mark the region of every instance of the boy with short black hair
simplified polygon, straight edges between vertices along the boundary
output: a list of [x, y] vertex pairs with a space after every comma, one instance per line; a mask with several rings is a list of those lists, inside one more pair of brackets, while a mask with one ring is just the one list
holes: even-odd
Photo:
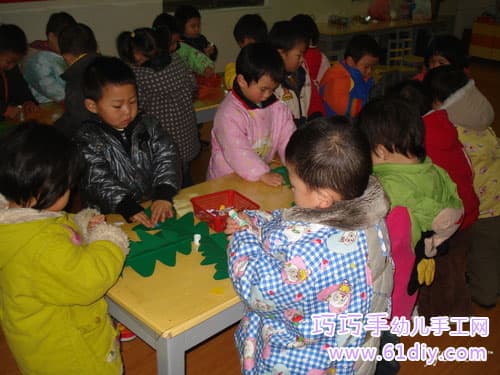
[[368, 100], [369, 93], [373, 85], [373, 72], [374, 68], [378, 63], [380, 51], [378, 43], [369, 35], [361, 34], [353, 37], [348, 44], [346, 48], [343, 61], [336, 62], [325, 74], [321, 81], [320, 88], [320, 92], [326, 109], [327, 115], [344, 115], [350, 118], [355, 118]]
[[23, 64], [23, 74], [30, 87], [31, 91], [38, 102], [43, 103], [55, 101], [58, 102], [64, 100], [65, 90], [65, 82], [61, 76], [67, 67], [66, 63], [60, 53], [58, 37], [61, 32], [65, 27], [76, 24], [75, 19], [69, 14], [65, 12], [54, 13], [50, 16], [46, 26], [46, 41], [36, 41], [31, 43], [31, 47], [35, 49], [35, 52], [30, 54], [25, 60]]
[[[268, 32], [266, 23], [259, 14], [245, 14], [236, 23], [233, 30], [233, 35], [239, 47], [242, 48], [251, 43], [262, 43], [266, 42]], [[224, 79], [225, 85], [228, 90], [232, 89], [233, 83], [236, 76], [236, 68], [234, 62], [230, 62], [225, 66]]]
[[[91, 207], [97, 207], [105, 214], [114, 212], [122, 215], [127, 221], [138, 222], [150, 228], [172, 216], [173, 214], [172, 200], [178, 189], [178, 174], [179, 168], [176, 149], [172, 139], [160, 130], [157, 120], [152, 117], [138, 113], [135, 75], [130, 67], [116, 57], [96, 57], [86, 70], [83, 79], [83, 91], [85, 107], [92, 115], [81, 127], [76, 135], [76, 140], [86, 165], [81, 185], [82, 195]], [[140, 203], [152, 199], [151, 218], [148, 217]]]
[[59, 35], [58, 40], [60, 52], [68, 66], [67, 70], [61, 76], [66, 82], [64, 103], [65, 111], [61, 118], [53, 124], [68, 136], [71, 137], [75, 134], [82, 122], [88, 119], [90, 114], [86, 109], [84, 105], [84, 98], [81, 86], [82, 77], [86, 67], [97, 57], [97, 43], [93, 31], [85, 24], [80, 23], [66, 26]]
[[248, 45], [241, 50], [236, 62], [236, 69], [237, 75], [231, 92], [223, 101], [219, 107], [215, 116], [212, 132], [212, 151], [207, 174], [209, 179], [229, 174], [233, 172], [250, 181], [260, 181], [272, 186], [280, 186], [283, 182], [281, 175], [271, 172], [269, 164], [277, 151], [283, 162], [285, 148], [289, 138], [295, 130], [295, 126], [290, 110], [276, 98], [273, 92], [283, 78], [283, 62], [278, 52], [266, 44], [257, 43]]

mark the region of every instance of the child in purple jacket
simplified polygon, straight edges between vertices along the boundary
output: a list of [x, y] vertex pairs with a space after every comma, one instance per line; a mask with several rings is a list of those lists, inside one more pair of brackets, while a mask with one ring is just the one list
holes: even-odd
[[260, 181], [271, 186], [280, 186], [283, 182], [281, 175], [270, 172], [269, 164], [277, 151], [283, 163], [285, 149], [290, 137], [295, 130], [295, 125], [289, 108], [275, 97], [273, 92], [282, 80], [284, 72], [283, 62], [278, 52], [266, 44], [257, 43], [246, 46], [241, 50], [236, 62], [236, 77], [232, 91], [221, 104], [215, 116], [212, 134], [212, 152], [208, 170], [208, 179], [216, 178], [233, 172], [250, 181]]

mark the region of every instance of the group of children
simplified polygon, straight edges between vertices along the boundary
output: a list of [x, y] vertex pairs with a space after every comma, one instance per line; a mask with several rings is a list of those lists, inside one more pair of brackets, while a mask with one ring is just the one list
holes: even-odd
[[[235, 63], [226, 66], [225, 83], [231, 90], [217, 109], [212, 132], [212, 152], [206, 177], [215, 178], [234, 172], [246, 180], [279, 187], [284, 179], [268, 166], [277, 153], [288, 171], [296, 206], [272, 212], [248, 211], [239, 213], [240, 220], [229, 219], [225, 232], [230, 236], [228, 267], [234, 287], [247, 308], [235, 337], [244, 374], [390, 374], [398, 372], [398, 363], [332, 360], [331, 348], [378, 347], [398, 339], [393, 335], [339, 334], [343, 314], [353, 314], [364, 324], [368, 313], [410, 318], [417, 303], [427, 316], [470, 314], [466, 297], [462, 306], [435, 304], [436, 295], [449, 297], [450, 304], [469, 287], [473, 300], [484, 306], [494, 306], [500, 289], [499, 209], [500, 145], [490, 126], [495, 113], [462, 66], [446, 51], [449, 44], [436, 37], [426, 58], [426, 71], [414, 79], [386, 89], [382, 98], [369, 99], [380, 48], [369, 35], [354, 36], [347, 48], [344, 60], [331, 66], [316, 46], [319, 32], [309, 15], [275, 23], [269, 32], [259, 15], [246, 15], [235, 25], [234, 36], [241, 48]], [[122, 32], [116, 40], [119, 58], [100, 56], [92, 29], [63, 14], [46, 31], [51, 54], [58, 53], [68, 66], [63, 75], [65, 115], [52, 127], [26, 122], [0, 140], [4, 156], [0, 161], [0, 227], [5, 243], [0, 250], [0, 317], [5, 336], [23, 372], [65, 372], [117, 374], [122, 371], [119, 349], [103, 296], [118, 277], [129, 245], [120, 229], [106, 224], [101, 213], [121, 213], [125, 219], [151, 228], [175, 214], [172, 201], [180, 186], [189, 184], [189, 163], [200, 150], [193, 104], [197, 88], [191, 72], [210, 76], [218, 50], [200, 33], [200, 13], [192, 7], [180, 7], [174, 16], [160, 14], [151, 27]], [[26, 36], [16, 25], [0, 25], [0, 69], [5, 90], [0, 90], [3, 115], [14, 118], [19, 110], [37, 110], [36, 102], [16, 65], [27, 52]], [[74, 215], [62, 212], [75, 185], [91, 209]], [[141, 203], [151, 199], [151, 216], [147, 216]], [[42, 88], [37, 88], [44, 97], [60, 100]], [[441, 279], [455, 277], [453, 290]]]

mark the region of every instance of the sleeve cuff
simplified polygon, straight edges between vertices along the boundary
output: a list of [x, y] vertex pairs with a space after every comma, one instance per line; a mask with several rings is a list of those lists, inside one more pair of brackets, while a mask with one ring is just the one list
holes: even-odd
[[130, 218], [136, 214], [144, 210], [144, 208], [139, 204], [135, 201], [129, 197], [126, 197], [119, 203], [116, 209], [117, 213], [121, 214], [127, 221], [128, 222], [130, 222]]
[[173, 202], [173, 198], [177, 193], [177, 189], [176, 189], [170, 185], [164, 184], [155, 187], [152, 196], [152, 200], [165, 200], [171, 202]]

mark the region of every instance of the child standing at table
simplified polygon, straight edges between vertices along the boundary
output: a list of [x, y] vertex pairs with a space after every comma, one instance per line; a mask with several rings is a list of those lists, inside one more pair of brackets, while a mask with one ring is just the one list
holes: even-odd
[[128, 249], [128, 238], [120, 229], [104, 223], [104, 217], [93, 210], [85, 210], [73, 216], [62, 211], [68, 202], [70, 189], [78, 174], [76, 148], [55, 128], [35, 123], [26, 123], [20, 125], [0, 141], [2, 156], [0, 160], [0, 234], [2, 241], [0, 252], [0, 283], [2, 291], [0, 301], [0, 322], [8, 344], [23, 374], [122, 374], [122, 364], [116, 330], [110, 320], [104, 295], [119, 277]]
[[320, 91], [326, 110], [327, 115], [344, 115], [350, 118], [356, 117], [362, 108], [367, 102], [369, 93], [373, 85], [373, 70], [379, 59], [379, 47], [376, 41], [370, 35], [355, 35], [349, 42], [346, 48], [343, 61], [337, 62], [326, 72], [320, 84]]
[[[266, 23], [259, 14], [245, 14], [236, 23], [233, 30], [233, 35], [239, 47], [242, 48], [251, 43], [262, 43], [266, 42], [268, 32]], [[224, 73], [224, 83], [227, 90], [231, 90], [236, 76], [236, 66], [234, 62], [231, 62], [226, 65]]]
[[280, 102], [273, 93], [276, 88], [283, 78], [283, 62], [277, 51], [266, 44], [257, 43], [248, 45], [241, 50], [236, 61], [236, 70], [237, 76], [233, 85], [233, 89], [220, 105], [215, 115], [211, 138], [212, 152], [208, 168], [207, 178], [211, 179], [226, 175], [234, 172], [243, 178], [250, 181], [259, 181], [272, 186], [280, 186], [283, 182], [282, 176], [276, 173], [272, 173], [268, 164], [277, 152], [284, 162], [284, 152], [291, 134], [296, 130], [291, 113], [287, 106]]
[[384, 219], [390, 205], [378, 180], [370, 176], [372, 169], [368, 142], [359, 129], [344, 118], [316, 119], [293, 134], [286, 149], [286, 160], [296, 206], [289, 209], [277, 210], [270, 214], [258, 211], [246, 211], [238, 215], [250, 224], [241, 228], [236, 221], [228, 219], [226, 234], [233, 234], [228, 251], [229, 272], [233, 285], [246, 307], [244, 316], [235, 335], [244, 375], [280, 373], [293, 374], [335, 374], [340, 375], [373, 374], [376, 362], [365, 361], [333, 360], [329, 355], [331, 349], [363, 347], [378, 347], [379, 337], [374, 337], [362, 330], [359, 335], [342, 335], [338, 333], [342, 314], [358, 314], [358, 323], [364, 322], [367, 313], [387, 313], [390, 309], [390, 295], [392, 288], [392, 264]]
[[434, 108], [446, 110], [471, 161], [474, 172], [474, 187], [479, 199], [479, 218], [472, 226], [472, 239], [467, 257], [467, 273], [473, 301], [486, 308], [491, 308], [495, 306], [500, 292], [500, 191], [499, 183], [500, 169], [500, 143], [491, 125], [494, 115], [491, 105], [462, 69], [449, 65], [435, 68], [430, 70], [423, 81], [431, 90]]
[[199, 12], [195, 7], [188, 5], [182, 5], [177, 8], [175, 12], [175, 17], [182, 30], [182, 41], [204, 53], [204, 54], [209, 57], [215, 62], [218, 53], [217, 48], [213, 43], [209, 42], [205, 36], [201, 32], [201, 16]]
[[[29, 85], [30, 89], [36, 100], [40, 103], [55, 102], [59, 102], [63, 100], [65, 95], [65, 82], [61, 76], [68, 67], [60, 53], [58, 37], [62, 29], [70, 25], [75, 25], [76, 21], [72, 16], [65, 12], [58, 13], [54, 13], [50, 16], [46, 26], [47, 45], [47, 49], [39, 49], [27, 57], [23, 63], [23, 74]], [[36, 44], [32, 42], [32, 46]]]
[[[157, 119], [137, 112], [137, 97], [135, 76], [131, 68], [119, 59], [112, 57], [97, 57], [86, 69], [82, 82], [86, 108], [93, 114], [90, 119], [83, 124], [76, 135], [81, 155], [85, 163], [85, 170], [81, 182], [82, 196], [90, 207], [97, 207], [104, 213], [120, 213], [127, 221], [138, 222], [150, 228], [173, 215], [172, 198], [177, 193], [178, 181], [178, 170], [177, 153], [174, 142], [160, 129]], [[140, 203], [152, 199], [151, 218], [148, 217]]]
[[27, 52], [27, 40], [25, 34], [18, 26], [10, 24], [0, 24], [0, 118], [19, 118], [23, 112], [37, 112], [39, 108], [29, 89], [28, 85], [22, 75], [18, 66], [19, 62]]
[[169, 51], [171, 54], [175, 53], [180, 56], [189, 69], [195, 73], [204, 76], [210, 76], [214, 74], [215, 63], [206, 55], [197, 49], [182, 41], [182, 32], [175, 17], [167, 13], [162, 13], [154, 19], [152, 27], [159, 35], [161, 44], [163, 47], [168, 46]]
[[279, 21], [274, 24], [269, 33], [269, 42], [279, 53], [283, 59], [285, 71], [285, 76], [278, 87], [275, 91], [276, 96], [288, 106], [292, 112], [297, 128], [302, 126], [307, 122], [311, 93], [311, 81], [307, 70], [302, 66], [303, 60], [303, 56], [310, 42], [305, 34], [290, 21]]
[[424, 137], [425, 150], [432, 162], [447, 171], [450, 177], [457, 186], [457, 191], [464, 207], [464, 217], [460, 228], [450, 239], [450, 248], [447, 254], [436, 257], [436, 271], [434, 281], [431, 285], [421, 287], [418, 299], [418, 314], [428, 317], [435, 316], [469, 316], [471, 312], [471, 296], [466, 280], [466, 255], [473, 239], [471, 227], [477, 219], [479, 211], [479, 201], [473, 187], [473, 173], [469, 159], [462, 144], [458, 138], [457, 130], [448, 118], [446, 111], [441, 109], [432, 110], [432, 101], [431, 96], [422, 83], [416, 80], [406, 80], [389, 90], [390, 95], [404, 98], [418, 108], [425, 128]]
[[319, 29], [311, 16], [304, 14], [298, 14], [290, 20], [298, 27], [309, 40], [309, 44], [304, 55], [304, 60], [303, 64], [310, 77], [311, 83], [311, 94], [308, 112], [307, 115], [311, 116], [316, 113], [327, 114], [321, 97], [319, 91], [320, 83], [325, 73], [330, 67], [330, 63], [328, 59], [317, 47], [319, 39]]
[[194, 77], [178, 55], [169, 53], [160, 43], [158, 35], [153, 29], [141, 28], [130, 32], [123, 32], [118, 36], [117, 43], [118, 52], [123, 61], [131, 65], [136, 77], [140, 110], [156, 118], [162, 130], [173, 138], [178, 150], [182, 167], [182, 187], [192, 186], [192, 179], [190, 173], [190, 162], [196, 157], [200, 150], [200, 145], [193, 102], [196, 96], [197, 88]]
[[82, 80], [83, 74], [86, 68], [97, 56], [97, 43], [93, 31], [85, 24], [78, 23], [64, 28], [59, 35], [58, 41], [61, 54], [68, 66], [62, 77], [66, 83], [65, 88], [64, 114], [53, 124], [69, 137], [73, 137], [76, 132], [84, 121], [90, 118], [90, 114], [84, 106], [84, 98], [82, 88]]

